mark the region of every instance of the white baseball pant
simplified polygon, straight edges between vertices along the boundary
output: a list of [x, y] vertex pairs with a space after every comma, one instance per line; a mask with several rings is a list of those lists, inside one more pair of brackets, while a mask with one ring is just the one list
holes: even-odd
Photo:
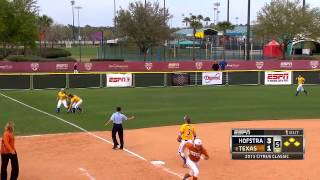
[[81, 100], [77, 102], [72, 104], [72, 108], [76, 108], [76, 109], [81, 105], [83, 101]]
[[299, 86], [298, 84], [297, 91], [302, 92], [304, 91], [303, 84], [300, 84]]
[[184, 155], [183, 148], [186, 143], [193, 143], [193, 140], [181, 140], [178, 150], [178, 154], [183, 157], [186, 157]]
[[190, 168], [190, 172], [188, 173], [192, 176], [197, 177], [199, 176], [199, 170], [198, 163], [193, 161], [188, 157], [186, 161], [187, 166]]
[[57, 107], [58, 108], [60, 108], [62, 104], [63, 104], [65, 108], [68, 108], [67, 103], [68, 102], [64, 99], [65, 100], [58, 100]]

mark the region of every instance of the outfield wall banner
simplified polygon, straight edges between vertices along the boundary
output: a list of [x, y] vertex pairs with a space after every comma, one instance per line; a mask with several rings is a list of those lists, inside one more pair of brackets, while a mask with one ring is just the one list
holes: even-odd
[[221, 72], [204, 72], [206, 73], [202, 73], [202, 85], [221, 85], [222, 83], [223, 77], [223, 73]]
[[279, 72], [274, 72], [266, 71], [265, 74], [265, 85], [288, 85], [292, 84], [292, 72], [287, 71]]
[[107, 74], [106, 77], [106, 86], [109, 87], [131, 87], [132, 85], [132, 74]]
[[[198, 61], [183, 61], [161, 62], [131, 62], [127, 61], [121, 62], [116, 61], [94, 62], [77, 63], [79, 72], [161, 72], [194, 71], [211, 71], [215, 61], [210, 61], [200, 60]], [[281, 71], [294, 70], [316, 70], [320, 69], [320, 61], [316, 60], [283, 61], [277, 60], [254, 61], [228, 60], [225, 70], [237, 71], [240, 70], [259, 70], [264, 71], [268, 70], [270, 71], [277, 70]], [[74, 62], [12, 62], [0, 61], [0, 73], [55, 73], [73, 72]]]
[[186, 73], [176, 73], [172, 75], [172, 85], [175, 86], [181, 86], [190, 85], [190, 75]]

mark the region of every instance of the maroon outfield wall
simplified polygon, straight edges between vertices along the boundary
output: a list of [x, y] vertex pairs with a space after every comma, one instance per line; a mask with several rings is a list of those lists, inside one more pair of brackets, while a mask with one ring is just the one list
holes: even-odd
[[[78, 63], [78, 70], [81, 72], [162, 72], [185, 71], [210, 71], [214, 61], [181, 61], [179, 62], [96, 62]], [[308, 61], [310, 60], [288, 61], [243, 61], [229, 60], [225, 70], [316, 70], [320, 69], [320, 60], [316, 60]], [[66, 62], [67, 63], [59, 62], [0, 62], [0, 73], [17, 73], [58, 72], [73, 72], [74, 63]]]

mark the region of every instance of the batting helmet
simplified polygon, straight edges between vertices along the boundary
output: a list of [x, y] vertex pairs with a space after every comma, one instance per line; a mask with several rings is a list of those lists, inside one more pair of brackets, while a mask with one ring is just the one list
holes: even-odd
[[187, 121], [189, 124], [191, 121], [191, 117], [187, 115], [184, 116], [184, 121]]
[[203, 145], [202, 144], [202, 141], [199, 139], [195, 139], [194, 141], [194, 145], [199, 146]]

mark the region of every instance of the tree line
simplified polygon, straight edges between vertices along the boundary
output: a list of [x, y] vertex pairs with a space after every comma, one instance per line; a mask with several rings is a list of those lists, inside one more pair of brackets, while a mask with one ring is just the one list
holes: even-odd
[[[37, 4], [36, 0], [0, 0], [0, 54], [3, 58], [13, 53], [12, 49], [23, 49], [23, 54], [27, 53], [27, 49], [37, 49], [37, 42], [40, 42], [40, 50], [42, 43], [45, 48], [47, 46], [47, 42], [50, 42], [52, 48], [53, 44], [59, 41], [74, 41], [74, 36], [73, 31], [75, 27], [71, 25], [66, 25], [58, 24], [54, 23], [53, 19], [45, 15], [39, 15], [39, 8]], [[87, 25], [81, 28], [81, 36], [82, 40], [91, 41], [95, 40], [95, 38], [92, 34], [96, 32], [103, 32], [104, 38], [109, 39], [113, 37], [113, 28], [109, 27], [94, 27]]]

